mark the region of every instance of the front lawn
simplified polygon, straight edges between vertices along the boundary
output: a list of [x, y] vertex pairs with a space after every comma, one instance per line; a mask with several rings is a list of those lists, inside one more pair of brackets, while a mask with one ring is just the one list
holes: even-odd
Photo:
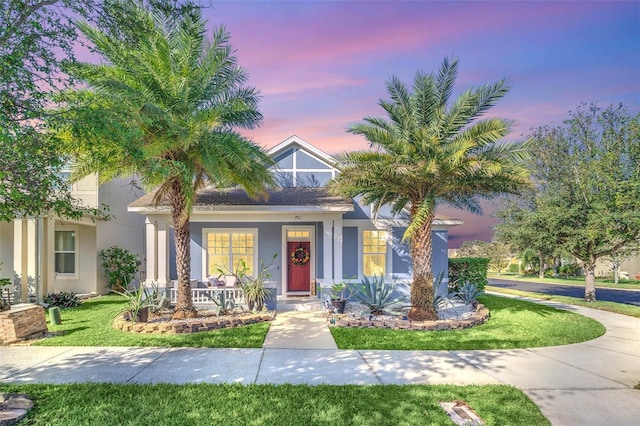
[[269, 323], [260, 323], [237, 328], [186, 334], [173, 334], [151, 335], [132, 333], [114, 329], [111, 324], [113, 319], [125, 303], [123, 297], [116, 295], [107, 295], [86, 300], [80, 307], [75, 308], [61, 309], [62, 324], [57, 326], [49, 324], [49, 331], [63, 333], [54, 337], [43, 339], [33, 344], [43, 346], [156, 346], [160, 347], [255, 348], [261, 348], [269, 327]]
[[604, 334], [606, 328], [597, 321], [565, 310], [561, 310], [530, 302], [494, 296], [486, 295], [478, 299], [490, 310], [491, 316], [487, 323], [466, 330], [426, 332], [399, 330], [331, 327], [331, 331], [339, 349], [418, 350], [473, 350], [529, 348], [572, 344], [594, 339]]
[[640, 318], [640, 307], [626, 304], [606, 301], [587, 302], [582, 298], [577, 298], [564, 296], [544, 294], [528, 292], [500, 287], [486, 286], [486, 290], [498, 293], [508, 294], [543, 300], [548, 300], [573, 305], [588, 307], [594, 309], [602, 310], [635, 317]]
[[537, 407], [522, 391], [507, 385], [464, 386], [440, 385], [335, 386], [329, 385], [250, 385], [226, 384], [168, 385], [71, 384], [67, 385], [22, 385], [0, 386], [0, 392], [25, 392], [33, 398], [35, 407], [29, 414], [25, 424], [36, 425], [214, 425], [354, 425], [438, 425], [453, 424], [438, 402], [463, 400], [470, 405], [487, 425], [546, 425], [550, 424]]

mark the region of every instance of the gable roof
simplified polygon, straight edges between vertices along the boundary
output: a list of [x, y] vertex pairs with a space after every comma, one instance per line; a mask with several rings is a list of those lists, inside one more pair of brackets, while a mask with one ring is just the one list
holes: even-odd
[[[244, 190], [238, 188], [228, 189], [220, 189], [208, 187], [197, 192], [196, 198], [193, 208], [193, 212], [204, 211], [229, 211], [241, 209], [243, 210], [260, 211], [275, 209], [285, 211], [345, 212], [354, 210], [352, 199], [331, 195], [325, 187], [305, 187], [271, 188], [267, 190], [268, 198], [255, 200], [251, 199]], [[169, 210], [169, 203], [164, 199], [157, 207], [153, 201], [156, 191], [154, 191], [129, 204], [129, 211], [143, 212]]]
[[269, 156], [274, 157], [292, 147], [297, 145], [300, 148], [330, 166], [336, 168], [336, 162], [335, 158], [305, 141], [301, 138], [295, 135], [293, 135], [278, 144], [267, 151]]

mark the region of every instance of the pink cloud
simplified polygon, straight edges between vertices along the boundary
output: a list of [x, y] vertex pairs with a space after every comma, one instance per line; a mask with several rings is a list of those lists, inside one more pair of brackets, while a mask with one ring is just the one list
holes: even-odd
[[307, 75], [307, 78], [303, 80], [293, 78], [289, 78], [285, 75], [275, 78], [260, 74], [255, 80], [254, 84], [261, 88], [261, 93], [266, 96], [271, 95], [284, 95], [299, 94], [310, 91], [331, 90], [339, 90], [340, 88], [358, 86], [364, 84], [365, 80], [351, 79], [336, 75], [323, 74], [315, 75]]

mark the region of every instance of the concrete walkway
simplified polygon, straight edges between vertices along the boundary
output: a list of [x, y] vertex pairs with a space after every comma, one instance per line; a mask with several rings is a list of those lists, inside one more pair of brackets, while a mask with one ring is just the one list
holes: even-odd
[[330, 349], [337, 350], [338, 348], [330, 332], [325, 319], [320, 311], [289, 311], [277, 314], [270, 326], [267, 335], [263, 344], [263, 348], [274, 349]]
[[[585, 343], [555, 347], [517, 350], [453, 351], [401, 351], [343, 350], [299, 347], [301, 341], [326, 335], [313, 313], [280, 313], [280, 322], [272, 325], [275, 330], [260, 349], [135, 348], [75, 347], [42, 347], [22, 346], [0, 347], [0, 383], [57, 383], [90, 382], [145, 383], [222, 383], [367, 384], [510, 384], [526, 392], [554, 425], [640, 425], [640, 391], [632, 388], [640, 382], [640, 319], [579, 307], [560, 305], [601, 322], [608, 328], [604, 336]], [[560, 306], [551, 302], [545, 304]]]

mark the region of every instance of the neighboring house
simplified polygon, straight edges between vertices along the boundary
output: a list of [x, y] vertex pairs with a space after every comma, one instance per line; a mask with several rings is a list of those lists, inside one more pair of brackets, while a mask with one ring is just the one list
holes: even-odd
[[[640, 254], [634, 254], [634, 255], [624, 259], [621, 263], [619, 269], [620, 279], [640, 279]], [[595, 275], [599, 277], [611, 277], [614, 273], [612, 265], [610, 261], [600, 258], [596, 264]]]
[[80, 220], [61, 219], [53, 216], [17, 219], [10, 223], [0, 222], [0, 274], [0, 278], [13, 278], [16, 291], [16, 299], [23, 301], [36, 300], [40, 302], [47, 293], [58, 291], [72, 291], [78, 293], [107, 293], [106, 282], [98, 254], [102, 249], [115, 245], [129, 250], [143, 257], [144, 227], [144, 218], [127, 212], [127, 204], [139, 197], [143, 191], [133, 191], [129, 179], [117, 179], [99, 186], [97, 176], [91, 175], [73, 184], [71, 190], [72, 195], [88, 207], [98, 208], [103, 204], [107, 205], [112, 218], [106, 221], [85, 217]]
[[[346, 279], [377, 275], [389, 280], [411, 279], [411, 263], [407, 246], [400, 241], [408, 222], [406, 217], [391, 217], [387, 210], [374, 215], [370, 207], [351, 199], [330, 195], [324, 185], [338, 173], [333, 158], [295, 135], [268, 151], [276, 163], [273, 170], [281, 187], [270, 189], [268, 200], [251, 200], [242, 189], [220, 190], [207, 188], [198, 192], [191, 216], [191, 279], [205, 283], [211, 275], [216, 277], [226, 270], [234, 270], [242, 259], [253, 272], [258, 269], [261, 261], [269, 263], [274, 254], [278, 255], [271, 279], [277, 282], [277, 294], [300, 295], [308, 294], [314, 281], [329, 284]], [[168, 205], [154, 206], [152, 193], [144, 196], [129, 205], [129, 210], [146, 216], [146, 278], [163, 287], [177, 278], [172, 230]], [[437, 216], [433, 228], [433, 273], [447, 273], [448, 229], [463, 221]]]

